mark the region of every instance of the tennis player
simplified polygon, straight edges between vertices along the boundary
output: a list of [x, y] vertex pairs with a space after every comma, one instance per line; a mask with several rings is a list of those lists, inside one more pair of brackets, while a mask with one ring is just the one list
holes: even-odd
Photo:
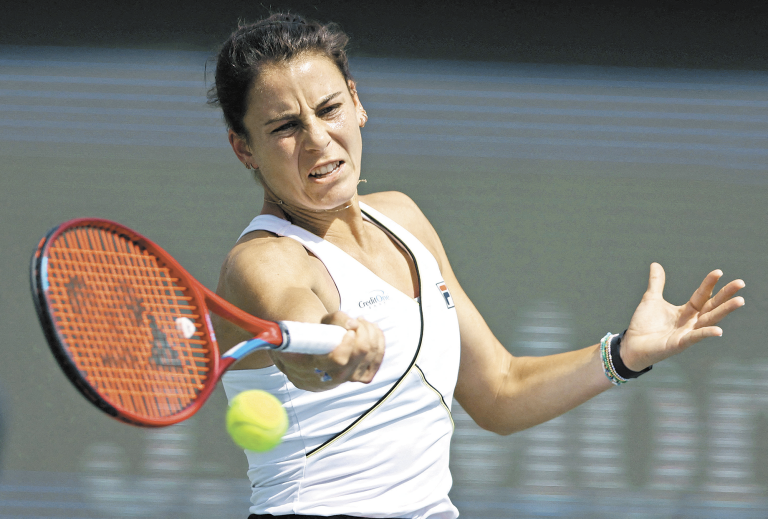
[[[350, 73], [345, 52], [347, 37], [334, 25], [321, 25], [294, 15], [279, 14], [237, 29], [220, 50], [210, 101], [222, 108], [234, 154], [264, 187], [263, 209], [245, 228], [224, 262], [217, 293], [248, 312], [269, 319], [339, 324], [349, 330], [336, 350], [325, 356], [257, 352], [245, 359], [222, 379], [228, 398], [248, 389], [264, 389], [278, 396], [289, 413], [290, 427], [281, 445], [266, 454], [246, 451], [252, 488], [251, 519], [274, 517], [457, 518], [458, 512], [450, 500], [449, 445], [453, 427], [450, 408], [454, 398], [482, 428], [506, 435], [552, 419], [608, 389], [636, 377], [702, 339], [722, 335], [718, 322], [745, 302], [735, 294], [745, 285], [740, 279], [727, 284], [715, 295], [711, 292], [723, 274], [717, 270], [708, 274], [685, 306], [676, 307], [662, 299], [665, 270], [653, 263], [647, 290], [623, 334], [609, 334], [582, 350], [536, 358], [513, 357], [499, 342], [460, 286], [437, 234], [415, 203], [402, 193], [388, 192], [359, 196], [357, 190], [363, 168], [361, 131], [368, 118]], [[219, 341], [224, 349], [251, 337], [225, 320], [216, 320]]]

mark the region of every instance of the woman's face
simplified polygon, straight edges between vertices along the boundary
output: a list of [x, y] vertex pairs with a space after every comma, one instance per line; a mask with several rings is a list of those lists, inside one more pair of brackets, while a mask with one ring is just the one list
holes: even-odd
[[259, 168], [265, 189], [289, 205], [312, 209], [332, 209], [348, 202], [355, 195], [359, 178], [362, 147], [360, 127], [362, 109], [356, 96], [350, 93], [350, 88], [335, 64], [325, 56], [307, 53], [285, 63], [271, 64], [263, 68], [250, 92], [244, 123], [249, 135], [248, 142], [230, 131], [230, 141], [240, 160]]

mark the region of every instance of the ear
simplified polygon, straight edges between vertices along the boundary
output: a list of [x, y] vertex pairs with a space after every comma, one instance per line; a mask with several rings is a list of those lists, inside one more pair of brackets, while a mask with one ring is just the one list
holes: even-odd
[[348, 80], [348, 86], [353, 102], [355, 106], [358, 123], [361, 128], [364, 127], [368, 119], [368, 116], [360, 101], [356, 88], [356, 83], [352, 80]]
[[240, 161], [245, 165], [247, 169], [257, 169], [258, 165], [255, 161], [249, 145], [245, 137], [238, 134], [231, 129], [228, 132], [228, 140], [234, 152]]
[[360, 104], [356, 88], [356, 82], [351, 79], [347, 80], [348, 85], [348, 89], [351, 95], [354, 104], [357, 106]]

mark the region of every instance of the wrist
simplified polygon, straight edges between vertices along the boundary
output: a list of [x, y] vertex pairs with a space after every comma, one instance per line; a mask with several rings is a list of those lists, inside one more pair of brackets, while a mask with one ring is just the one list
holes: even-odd
[[[641, 369], [632, 369], [624, 361], [624, 356], [622, 350], [622, 341], [627, 330], [612, 338], [610, 346], [615, 368], [619, 375], [627, 379], [636, 378], [652, 369], [652, 365]], [[637, 366], [634, 363], [630, 365]]]
[[618, 353], [620, 363], [624, 365], [627, 369], [633, 372], [642, 372], [648, 365], [647, 363], [643, 364], [643, 360], [640, 356], [633, 354], [634, 350], [628, 347], [627, 349], [626, 330], [616, 336], [614, 348]]
[[623, 361], [621, 353], [621, 341], [626, 331], [619, 334], [607, 334], [601, 341], [601, 345], [600, 349], [604, 372], [608, 379], [615, 385], [619, 385], [624, 383], [631, 379], [636, 378], [652, 369], [652, 365], [638, 371], [630, 369]]

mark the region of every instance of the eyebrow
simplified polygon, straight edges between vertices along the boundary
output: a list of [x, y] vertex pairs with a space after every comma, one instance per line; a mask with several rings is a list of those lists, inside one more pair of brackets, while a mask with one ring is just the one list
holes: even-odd
[[[264, 123], [264, 127], [269, 125], [283, 120], [288, 119], [294, 116], [294, 114], [290, 112], [284, 112]], [[342, 91], [338, 91], [325, 97], [316, 105], [316, 109], [326, 104], [333, 99], [338, 96], [342, 94]]]

